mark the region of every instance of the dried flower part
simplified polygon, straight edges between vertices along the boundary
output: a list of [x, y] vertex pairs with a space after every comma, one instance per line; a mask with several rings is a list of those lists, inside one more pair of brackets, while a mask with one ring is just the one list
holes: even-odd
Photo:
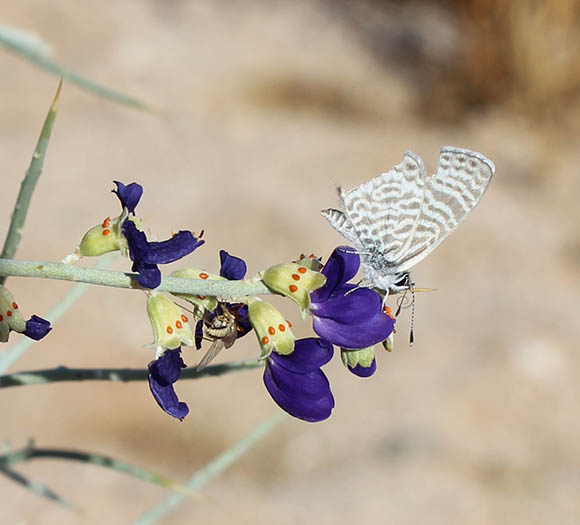
[[341, 348], [341, 357], [344, 365], [354, 374], [363, 377], [367, 377], [373, 374], [376, 369], [376, 365], [374, 348], [372, 345], [371, 347], [355, 350], [345, 348]]
[[290, 298], [299, 305], [304, 319], [310, 305], [310, 293], [324, 285], [326, 281], [326, 277], [320, 273], [298, 263], [284, 263], [272, 267], [265, 271], [261, 280], [273, 291]]
[[293, 352], [294, 348], [294, 336], [290, 328], [290, 324], [275, 307], [257, 298], [253, 298], [248, 301], [249, 320], [256, 333], [261, 349], [261, 353], [260, 358], [264, 358], [270, 355], [273, 350], [282, 355], [287, 355]]
[[[174, 293], [174, 295], [190, 303], [194, 306], [194, 314], [197, 319], [201, 318], [206, 311], [213, 311], [217, 306], [218, 302], [216, 298], [212, 296], [203, 296], [187, 294]], [[205, 280], [226, 280], [217, 274], [213, 274], [198, 268], [184, 268], [171, 273], [172, 277], [184, 278], [196, 280], [198, 279]]]
[[311, 270], [318, 272], [322, 270], [323, 266], [321, 258], [317, 257], [312, 253], [308, 256], [301, 254], [298, 260], [293, 262], [295, 262]]
[[20, 332], [24, 332], [26, 328], [26, 323], [13, 296], [9, 290], [3, 286], [0, 286], [0, 342], [7, 342], [11, 330]]
[[174, 302], [162, 294], [157, 292], [151, 292], [147, 301], [147, 311], [154, 333], [153, 346], [164, 349], [174, 349], [180, 347], [182, 344], [188, 346], [194, 346], [195, 342], [193, 334], [188, 322], [188, 318]]

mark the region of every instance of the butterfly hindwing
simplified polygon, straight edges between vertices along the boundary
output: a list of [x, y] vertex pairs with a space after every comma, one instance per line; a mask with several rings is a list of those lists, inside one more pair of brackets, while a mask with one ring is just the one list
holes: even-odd
[[424, 197], [416, 228], [398, 262], [398, 271], [406, 271], [434, 250], [467, 216], [479, 203], [493, 176], [495, 168], [494, 164], [481, 154], [464, 149], [446, 146], [441, 149], [437, 173], [426, 179]]

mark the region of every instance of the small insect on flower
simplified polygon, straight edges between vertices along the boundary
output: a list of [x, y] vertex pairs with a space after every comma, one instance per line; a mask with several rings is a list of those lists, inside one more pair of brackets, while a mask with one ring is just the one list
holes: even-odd
[[[238, 323], [233, 307], [238, 306], [220, 302], [213, 312], [206, 311], [201, 322], [204, 336], [212, 342], [212, 344], [196, 367], [198, 371], [203, 369], [209, 365], [224, 348], [230, 348], [235, 342], [238, 336], [243, 330]], [[245, 307], [245, 305], [240, 306]]]

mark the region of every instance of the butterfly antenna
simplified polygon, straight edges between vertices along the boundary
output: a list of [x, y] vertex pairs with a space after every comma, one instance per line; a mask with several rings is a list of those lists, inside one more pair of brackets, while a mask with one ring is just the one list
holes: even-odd
[[412, 306], [410, 324], [409, 345], [409, 346], [413, 346], [414, 342], [414, 331], [415, 309], [415, 293], [412, 289], [411, 291], [412, 297]]

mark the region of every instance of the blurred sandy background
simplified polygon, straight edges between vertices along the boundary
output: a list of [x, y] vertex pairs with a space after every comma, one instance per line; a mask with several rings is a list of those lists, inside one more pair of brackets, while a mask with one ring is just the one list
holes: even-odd
[[[480, 151], [496, 162], [496, 177], [481, 205], [452, 237], [414, 271], [415, 283], [440, 290], [417, 298], [414, 348], [407, 347], [408, 319], [401, 316], [396, 351], [378, 353], [378, 373], [366, 381], [348, 373], [337, 358], [326, 368], [337, 403], [330, 421], [313, 425], [290, 419], [235, 466], [161, 523], [316, 524], [580, 524], [579, 311], [580, 211], [580, 19], [577, 1], [518, 2], [473, 0], [452, 2], [249, 2], [4, 0], [0, 2], [1, 23], [33, 32], [53, 45], [56, 59], [93, 79], [140, 97], [161, 111], [161, 117], [123, 108], [65, 84], [45, 168], [35, 194], [18, 258], [58, 260], [71, 251], [88, 227], [118, 213], [111, 180], [138, 181], [146, 188], [138, 213], [160, 239], [177, 229], [205, 230], [206, 245], [180, 264], [217, 270], [220, 247], [246, 259], [251, 273], [312, 250], [325, 258], [342, 240], [319, 215], [319, 209], [335, 205], [335, 183], [351, 188], [399, 163], [406, 148], [420, 153], [430, 173], [435, 169], [440, 145], [450, 144]], [[124, 459], [182, 481], [277, 410], [256, 370], [214, 379], [178, 382], [176, 390], [192, 411], [181, 424], [159, 410], [145, 384], [81, 383], [3, 389], [1, 439], [18, 448], [33, 436], [38, 445], [94, 451]], [[153, 354], [142, 346], [152, 340], [142, 293], [93, 287], [42, 344], [35, 345], [11, 371], [58, 367], [145, 367]], [[21, 473], [50, 486], [82, 510], [75, 514], [1, 478], [0, 524], [127, 524], [168, 494], [164, 490], [111, 471], [55, 461], [38, 461], [16, 467]], [[0, 48], [0, 231], [6, 230], [15, 197], [58, 81]], [[26, 314], [45, 312], [70, 289], [69, 283], [12, 279], [7, 282]], [[251, 335], [220, 357], [222, 361], [256, 356], [257, 346]], [[290, 303], [280, 303], [302, 337], [312, 333]], [[192, 349], [184, 349], [184, 360], [192, 366], [198, 358]]]

